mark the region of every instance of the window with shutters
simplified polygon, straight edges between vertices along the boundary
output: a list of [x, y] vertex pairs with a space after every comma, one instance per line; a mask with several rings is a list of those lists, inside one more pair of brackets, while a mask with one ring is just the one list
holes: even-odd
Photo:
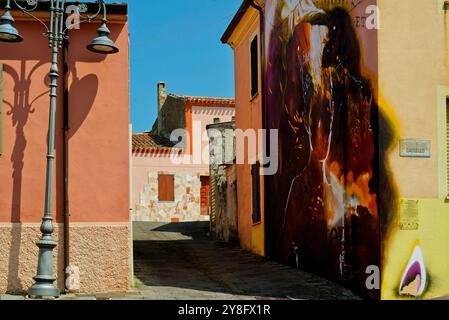
[[260, 185], [260, 163], [258, 162], [252, 166], [252, 194], [253, 212], [252, 216], [253, 220], [253, 224], [256, 224], [261, 223], [261, 206]]
[[158, 198], [160, 202], [174, 202], [175, 200], [175, 179], [174, 175], [159, 174], [158, 179]]
[[251, 43], [250, 47], [251, 65], [251, 97], [253, 98], [258, 94], [259, 90], [259, 67], [258, 46], [258, 36], [255, 36]]

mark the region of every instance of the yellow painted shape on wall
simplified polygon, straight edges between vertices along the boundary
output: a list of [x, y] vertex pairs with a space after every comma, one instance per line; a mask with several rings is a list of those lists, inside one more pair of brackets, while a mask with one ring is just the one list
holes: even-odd
[[402, 277], [410, 258], [410, 253], [418, 242], [422, 248], [427, 275], [427, 287], [422, 297], [416, 299], [432, 299], [449, 295], [449, 256], [448, 252], [449, 244], [449, 203], [441, 199], [409, 199], [419, 201], [419, 228], [415, 231], [407, 231], [399, 229], [399, 222], [392, 226], [394, 231], [387, 245], [388, 249], [383, 262], [382, 300], [410, 299], [414, 298], [399, 296], [399, 288]]
[[264, 228], [264, 224], [257, 224], [252, 227], [252, 251], [256, 254], [261, 256], [265, 256], [265, 245]]

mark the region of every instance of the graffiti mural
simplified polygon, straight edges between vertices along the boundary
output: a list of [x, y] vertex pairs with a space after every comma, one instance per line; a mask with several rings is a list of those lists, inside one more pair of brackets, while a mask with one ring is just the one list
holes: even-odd
[[427, 273], [425, 265], [423, 253], [421, 247], [418, 245], [416, 245], [411, 256], [407, 266], [402, 277], [399, 289], [399, 295], [406, 296], [416, 297], [420, 297], [424, 294], [427, 284]]
[[378, 107], [377, 58], [376, 0], [345, 1], [279, 0], [267, 0], [265, 8], [266, 23], [265, 64], [266, 105], [269, 128], [279, 129], [279, 150], [280, 168], [277, 175], [270, 177], [269, 193], [276, 194], [269, 202], [269, 225], [271, 237], [269, 245], [270, 255], [277, 260], [349, 285], [362, 294], [375, 298], [380, 298], [380, 290], [368, 291], [365, 285], [367, 267], [381, 265], [381, 235], [392, 219], [388, 216], [396, 198], [387, 173], [387, 162], [385, 154], [393, 139], [392, 129]]

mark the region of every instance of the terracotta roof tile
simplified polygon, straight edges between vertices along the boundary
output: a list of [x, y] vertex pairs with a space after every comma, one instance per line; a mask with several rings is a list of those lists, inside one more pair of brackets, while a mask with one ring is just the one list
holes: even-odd
[[132, 139], [133, 148], [133, 152], [141, 152], [162, 151], [168, 151], [173, 150], [174, 144], [169, 140], [151, 133], [142, 133], [138, 134], [133, 134]]
[[193, 104], [197, 104], [201, 106], [220, 106], [231, 107], [235, 107], [235, 99], [231, 98], [227, 98], [207, 97], [185, 96], [180, 96], [173, 94], [168, 94], [171, 96], [175, 98], [180, 98], [185, 99], [186, 102]]

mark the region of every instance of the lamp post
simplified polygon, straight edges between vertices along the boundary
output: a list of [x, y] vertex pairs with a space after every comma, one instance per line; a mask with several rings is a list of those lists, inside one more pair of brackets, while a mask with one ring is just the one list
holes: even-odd
[[[60, 292], [54, 283], [56, 279], [53, 274], [53, 250], [57, 245], [52, 236], [54, 231], [53, 220], [53, 174], [55, 154], [55, 113], [57, 101], [57, 82], [59, 77], [58, 66], [58, 54], [63, 44], [68, 38], [68, 31], [76, 26], [64, 26], [64, 13], [66, 9], [67, 0], [50, 0], [50, 19], [49, 26], [43, 21], [31, 13], [38, 8], [38, 0], [28, 0], [20, 5], [17, 0], [13, 0], [14, 5], [22, 12], [30, 16], [41, 23], [46, 29], [45, 35], [48, 39], [52, 57], [49, 76], [51, 80], [50, 89], [50, 109], [49, 122], [45, 198], [45, 210], [40, 230], [42, 235], [37, 244], [39, 251], [37, 274], [34, 278], [35, 282], [28, 293], [31, 298], [60, 297]], [[107, 20], [106, 5], [104, 0], [95, 0], [98, 6], [98, 11], [94, 14], [77, 23], [77, 25], [86, 22], [90, 22], [99, 16], [103, 12], [102, 24], [98, 31], [98, 37], [92, 40], [87, 47], [88, 50], [101, 54], [112, 54], [120, 51], [109, 37], [110, 32], [107, 26]], [[14, 20], [10, 13], [11, 7], [11, 0], [7, 0], [4, 13], [1, 18], [0, 33], [0, 41], [13, 43], [23, 41], [22, 37], [14, 26]], [[81, 4], [78, 6], [86, 6]]]

